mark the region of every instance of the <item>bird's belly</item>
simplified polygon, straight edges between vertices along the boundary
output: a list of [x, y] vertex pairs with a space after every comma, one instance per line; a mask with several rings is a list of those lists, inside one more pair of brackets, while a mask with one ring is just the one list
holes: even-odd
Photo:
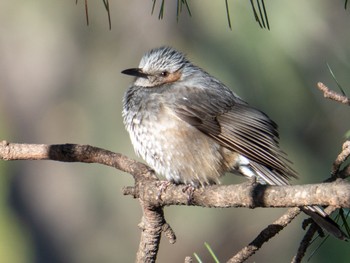
[[224, 162], [221, 146], [212, 139], [192, 126], [173, 115], [170, 114], [159, 118], [155, 121], [144, 117], [141, 121], [137, 121], [129, 130], [132, 142], [136, 152], [159, 174], [165, 176], [167, 180], [178, 183], [191, 184], [197, 186], [218, 183], [218, 178], [228, 170]]

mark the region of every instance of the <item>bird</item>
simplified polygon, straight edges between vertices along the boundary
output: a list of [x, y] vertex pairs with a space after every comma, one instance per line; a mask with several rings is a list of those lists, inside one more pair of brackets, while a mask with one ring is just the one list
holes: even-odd
[[[282, 186], [289, 185], [289, 179], [298, 177], [287, 156], [281, 149], [279, 145], [279, 135], [276, 123], [269, 118], [264, 112], [250, 105], [219, 80], [191, 62], [183, 53], [171, 47], [163, 46], [149, 51], [144, 54], [137, 68], [130, 68], [122, 71], [123, 74], [134, 76], [134, 81], [124, 94], [122, 117], [136, 154], [142, 157], [146, 162], [157, 174], [165, 177], [168, 181], [178, 184], [185, 184], [198, 188], [220, 183], [219, 178], [227, 173], [231, 173], [255, 179], [262, 184]], [[338, 238], [343, 240], [348, 237], [333, 220], [319, 206], [309, 206], [301, 208], [304, 212], [313, 218], [316, 223]]]

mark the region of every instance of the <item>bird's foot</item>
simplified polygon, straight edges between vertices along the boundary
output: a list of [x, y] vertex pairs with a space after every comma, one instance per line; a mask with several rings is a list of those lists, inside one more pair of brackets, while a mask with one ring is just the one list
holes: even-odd
[[249, 179], [241, 184], [244, 185], [244, 184], [248, 187], [256, 187], [259, 183], [260, 185], [259, 178], [256, 176], [250, 176], [246, 178]]

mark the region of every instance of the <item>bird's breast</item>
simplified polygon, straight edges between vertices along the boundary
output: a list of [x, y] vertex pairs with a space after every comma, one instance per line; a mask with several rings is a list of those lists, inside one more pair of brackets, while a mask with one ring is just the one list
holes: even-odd
[[137, 104], [130, 101], [132, 106], [126, 107], [128, 110], [123, 111], [125, 125], [130, 135], [131, 140], [135, 150], [157, 173], [163, 175], [169, 180], [181, 183], [200, 185], [206, 185], [214, 182], [218, 182], [218, 177], [224, 173], [223, 168], [223, 158], [221, 152], [221, 146], [212, 139], [188, 123], [181, 120], [162, 98], [155, 96], [150, 96], [144, 98]]

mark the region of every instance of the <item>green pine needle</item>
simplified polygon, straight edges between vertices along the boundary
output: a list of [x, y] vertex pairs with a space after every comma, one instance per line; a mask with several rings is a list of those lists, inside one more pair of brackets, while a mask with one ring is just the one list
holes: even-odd
[[165, 0], [162, 0], [162, 1], [159, 14], [158, 18], [159, 20], [163, 19], [164, 13], [164, 6]]
[[[349, 237], [350, 235], [350, 228], [348, 224], [347, 219], [349, 217], [350, 211], [349, 209], [345, 216], [344, 214], [344, 210], [343, 209], [339, 209], [339, 213], [335, 216], [334, 221], [338, 223], [339, 219], [340, 218], [341, 218], [343, 222], [342, 226], [344, 227], [346, 232]], [[329, 233], [311, 253], [307, 261], [309, 261], [321, 247], [328, 239], [330, 237]], [[311, 242], [311, 244], [315, 242], [319, 237], [320, 236], [316, 236]]]
[[[206, 248], [212, 257], [215, 263], [220, 263], [218, 259], [208, 243], [206, 241], [204, 244]], [[202, 261], [198, 255], [199, 254], [195, 253], [193, 254], [196, 259], [199, 263], [202, 263]]]
[[332, 77], [336, 83], [341, 92], [343, 96], [347, 96], [346, 95], [342, 87], [338, 81], [337, 80], [331, 68], [327, 62], [326, 64], [330, 73]]
[[192, 14], [189, 7], [187, 0], [182, 0], [183, 3], [185, 3], [188, 13], [191, 18]]
[[258, 15], [255, 8], [253, 0], [250, 0], [253, 11], [253, 12], [256, 22], [258, 22], [258, 23], [260, 27], [260, 28], [264, 28], [263, 27], [261, 23]]
[[[261, 28], [266, 28], [270, 30], [269, 22], [266, 7], [264, 1], [265, 0], [250, 0], [250, 1], [252, 8], [254, 17], [257, 22]], [[186, 10], [191, 18], [192, 14], [188, 3], [188, 0], [177, 0], [176, 15], [176, 19], [178, 23], [180, 15], [181, 14], [183, 5], [186, 6]], [[225, 0], [226, 14], [229, 28], [232, 30], [232, 26], [228, 0]], [[162, 0], [158, 16], [158, 19], [163, 19], [164, 15], [165, 5], [165, 0]], [[155, 9], [156, 3], [157, 0], [152, 0], [153, 3], [152, 6], [151, 14], [153, 15]], [[255, 6], [254, 1], [256, 1], [257, 8], [256, 6]]]
[[232, 29], [232, 28], [230, 16], [229, 8], [228, 4], [228, 0], [225, 0], [226, 9], [228, 24], [231, 31]]
[[[330, 236], [331, 235], [327, 235], [324, 239], [322, 239], [321, 243], [313, 250], [307, 260], [308, 261], [312, 258], [321, 247], [327, 240]], [[312, 243], [320, 236], [318, 236], [310, 243]]]
[[206, 242], [204, 243], [207, 249], [214, 260], [215, 263], [220, 263], [218, 259], [208, 243]]
[[[177, 4], [176, 15], [177, 22], [179, 19], [180, 14], [182, 11], [182, 5], [185, 5], [188, 12], [189, 16], [193, 16], [192, 15], [188, 2], [188, 0], [177, 0]], [[159, 20], [163, 19], [164, 15], [165, 5], [165, 0], [162, 0], [160, 7], [159, 14], [158, 13], [158, 18]], [[151, 14], [153, 15], [155, 9], [156, 1], [158, 0], [152, 0], [153, 3], [152, 6]]]
[[[253, 10], [254, 17], [256, 21], [259, 24], [260, 28], [268, 28], [266, 29], [270, 30], [266, 8], [264, 2], [264, 0], [261, 0], [261, 6], [259, 0], [256, 0], [257, 6], [260, 16], [259, 16], [255, 6], [254, 4], [254, 0], [250, 0], [251, 5]], [[266, 24], [265, 22], [266, 20]]]
[[156, 1], [157, 0], [152, 0], [153, 2], [152, 8], [151, 15], [153, 15], [155, 7]]
[[339, 213], [341, 218], [343, 222], [343, 225], [345, 229], [348, 236], [350, 236], [350, 228], [348, 223], [347, 220], [349, 216], [350, 212], [350, 210], [348, 210], [346, 215], [344, 215], [344, 210], [342, 209], [340, 209]]
[[263, 12], [264, 10], [264, 16], [266, 21], [267, 29], [270, 30], [269, 22], [268, 19], [267, 12], [265, 7], [264, 0], [262, 0]]
[[195, 252], [194, 255], [194, 256], [199, 263], [203, 263], [199, 257]]

